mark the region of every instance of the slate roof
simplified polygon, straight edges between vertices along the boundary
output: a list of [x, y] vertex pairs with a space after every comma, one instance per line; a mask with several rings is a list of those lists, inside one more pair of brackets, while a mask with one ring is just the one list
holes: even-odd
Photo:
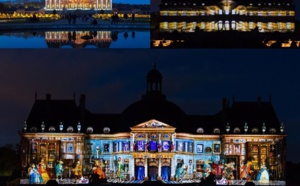
[[228, 112], [226, 121], [230, 124], [231, 128], [238, 127], [243, 131], [244, 130], [244, 126], [246, 122], [250, 130], [254, 128], [258, 128], [261, 131], [263, 123], [265, 123], [267, 129], [266, 133], [269, 133], [269, 129], [272, 128], [276, 128], [279, 132], [280, 124], [272, 104], [271, 102], [253, 101], [255, 102], [234, 102]]
[[220, 133], [226, 133], [226, 124], [229, 123], [230, 127], [229, 133], [233, 133], [234, 129], [238, 127], [243, 135], [245, 122], [247, 122], [250, 134], [253, 128], [257, 128], [261, 134], [262, 123], [265, 123], [267, 129], [266, 134], [270, 133], [269, 129], [276, 128], [276, 133], [280, 133], [280, 123], [271, 102], [261, 101], [260, 97], [257, 101], [247, 102], [239, 102], [233, 101], [231, 106], [227, 100], [223, 98], [223, 105], [222, 110], [213, 115], [187, 115], [180, 107], [166, 99], [159, 89], [155, 92], [151, 91], [142, 96], [142, 99], [130, 105], [120, 114], [110, 114], [92, 113], [85, 108], [85, 96], [81, 95], [78, 106], [74, 99], [66, 100], [52, 100], [51, 95], [47, 95], [45, 100], [36, 100], [28, 117], [27, 121], [28, 129], [35, 127], [41, 132], [41, 123], [45, 122], [46, 128], [45, 132], [47, 132], [49, 126], [55, 126], [57, 132], [61, 121], [64, 125], [64, 131], [68, 126], [72, 126], [77, 133], [77, 123], [80, 121], [82, 128], [81, 132], [86, 132], [87, 127], [93, 127], [95, 133], [103, 133], [103, 128], [109, 126], [111, 133], [124, 132], [130, 132], [130, 127], [134, 126], [140, 123], [153, 119], [166, 123], [176, 128], [176, 132], [197, 133], [197, 128], [202, 128], [205, 134], [214, 134], [214, 128], [220, 129]]

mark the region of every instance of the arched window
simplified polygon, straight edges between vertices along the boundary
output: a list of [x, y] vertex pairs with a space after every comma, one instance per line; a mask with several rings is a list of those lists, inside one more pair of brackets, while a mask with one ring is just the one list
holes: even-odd
[[48, 130], [50, 132], [55, 132], [55, 127], [54, 126], [50, 126]]
[[71, 126], [70, 125], [67, 129], [68, 134], [69, 133], [72, 133], [74, 130], [75, 129]]
[[93, 128], [91, 127], [87, 127], [87, 133], [93, 133]]
[[30, 130], [32, 132], [37, 132], [37, 128], [35, 127], [31, 127]]
[[199, 133], [204, 133], [204, 129], [202, 128], [198, 128], [196, 132]]
[[110, 128], [108, 127], [104, 127], [103, 129], [103, 133], [110, 133]]
[[259, 131], [259, 129], [257, 128], [253, 128], [252, 131], [253, 134], [257, 134]]
[[214, 128], [213, 133], [218, 134], [220, 133], [220, 129], [218, 128]]
[[234, 127], [233, 133], [240, 133], [241, 132], [240, 128], [236, 127], [235, 129]]
[[275, 128], [271, 128], [270, 127], [269, 132], [273, 134], [276, 133], [276, 129]]

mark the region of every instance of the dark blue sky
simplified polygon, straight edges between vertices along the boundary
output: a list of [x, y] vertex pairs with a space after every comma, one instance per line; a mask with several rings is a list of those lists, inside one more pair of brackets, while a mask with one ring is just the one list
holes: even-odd
[[34, 102], [34, 94], [36, 90], [39, 99], [45, 99], [45, 93], [51, 93], [53, 99], [72, 99], [75, 91], [78, 102], [79, 94], [86, 94], [86, 102], [87, 108], [96, 113], [120, 113], [133, 102], [138, 101], [145, 92], [146, 84], [146, 74], [152, 67], [153, 62], [157, 61], [157, 67], [163, 75], [163, 91], [168, 100], [178, 105], [188, 114], [214, 114], [221, 110], [222, 97], [231, 99], [233, 94], [236, 101], [255, 101], [257, 96], [261, 96], [264, 101], [270, 100], [268, 95], [272, 94], [272, 102], [278, 117], [285, 124], [285, 128], [288, 135], [288, 150], [287, 154], [288, 160], [299, 162], [300, 149], [296, 148], [300, 140], [300, 75], [299, 50], [260, 50], [216, 49], [172, 50], [146, 49], [116, 50], [112, 49], [90, 50], [43, 50], [0, 50], [1, 59], [0, 64], [0, 122], [3, 128], [0, 132], [0, 145], [8, 143], [18, 143], [19, 139], [17, 131], [22, 129], [23, 123], [26, 119]]
[[113, 3], [122, 3], [137, 4], [150, 4], [150, 0], [113, 0]]
[[[113, 3], [122, 3], [137, 4], [150, 4], [150, 0], [113, 0]], [[0, 0], [0, 2], [7, 2], [7, 0]]]
[[[157, 11], [158, 9], [158, 5], [159, 5], [161, 0], [150, 0], [151, 2], [151, 10], [153, 11]], [[294, 2], [296, 6], [296, 16], [297, 20], [300, 20], [300, 0], [294, 0]]]

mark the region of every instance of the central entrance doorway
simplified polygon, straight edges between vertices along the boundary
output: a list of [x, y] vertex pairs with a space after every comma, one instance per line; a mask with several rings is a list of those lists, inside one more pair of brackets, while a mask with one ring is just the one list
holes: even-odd
[[142, 180], [140, 181], [144, 180], [145, 174], [144, 176], [145, 170], [144, 163], [144, 159], [136, 159], [135, 168], [135, 176], [137, 180]]
[[171, 173], [171, 160], [169, 159], [162, 159], [161, 175], [162, 180], [165, 181], [169, 181]]
[[148, 168], [148, 177], [150, 181], [157, 181], [158, 171], [158, 159], [152, 158], [153, 159], [149, 159]]

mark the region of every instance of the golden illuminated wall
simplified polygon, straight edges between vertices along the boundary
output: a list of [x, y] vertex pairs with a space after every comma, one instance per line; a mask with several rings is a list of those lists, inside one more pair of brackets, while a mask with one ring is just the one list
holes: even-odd
[[90, 9], [99, 10], [112, 10], [112, 0], [45, 0], [45, 9], [48, 10], [78, 10], [76, 9], [83, 10], [92, 10]]
[[[194, 10], [187, 10], [183, 8], [174, 10], [170, 9], [166, 10], [161, 10], [160, 13], [162, 20], [160, 23], [160, 31], [167, 31], [171, 32], [175, 30], [182, 32], [194, 32], [197, 26], [201, 30], [208, 32], [218, 31], [223, 30], [233, 30], [245, 32], [248, 32], [258, 27], [259, 32], [273, 32], [277, 31], [282, 32], [294, 32], [295, 28], [295, 23], [291, 20], [295, 15], [295, 10], [284, 10], [282, 7], [277, 9], [271, 8], [264, 9], [256, 7], [248, 6], [248, 7], [239, 5], [232, 9], [227, 6], [222, 7], [214, 6], [206, 6], [205, 9], [201, 8]], [[220, 15], [235, 15], [225, 20], [220, 20]], [[260, 17], [267, 17], [271, 21], [263, 22], [258, 21], [260, 20], [266, 20]], [[209, 17], [215, 15], [213, 22], [205, 18]], [[238, 15], [242, 15], [244, 17], [238, 17]], [[170, 17], [170, 21], [168, 21], [168, 17]], [[180, 21], [176, 21], [177, 17]], [[277, 19], [278, 16], [281, 19]], [[244, 20], [238, 20], [242, 18]]]

